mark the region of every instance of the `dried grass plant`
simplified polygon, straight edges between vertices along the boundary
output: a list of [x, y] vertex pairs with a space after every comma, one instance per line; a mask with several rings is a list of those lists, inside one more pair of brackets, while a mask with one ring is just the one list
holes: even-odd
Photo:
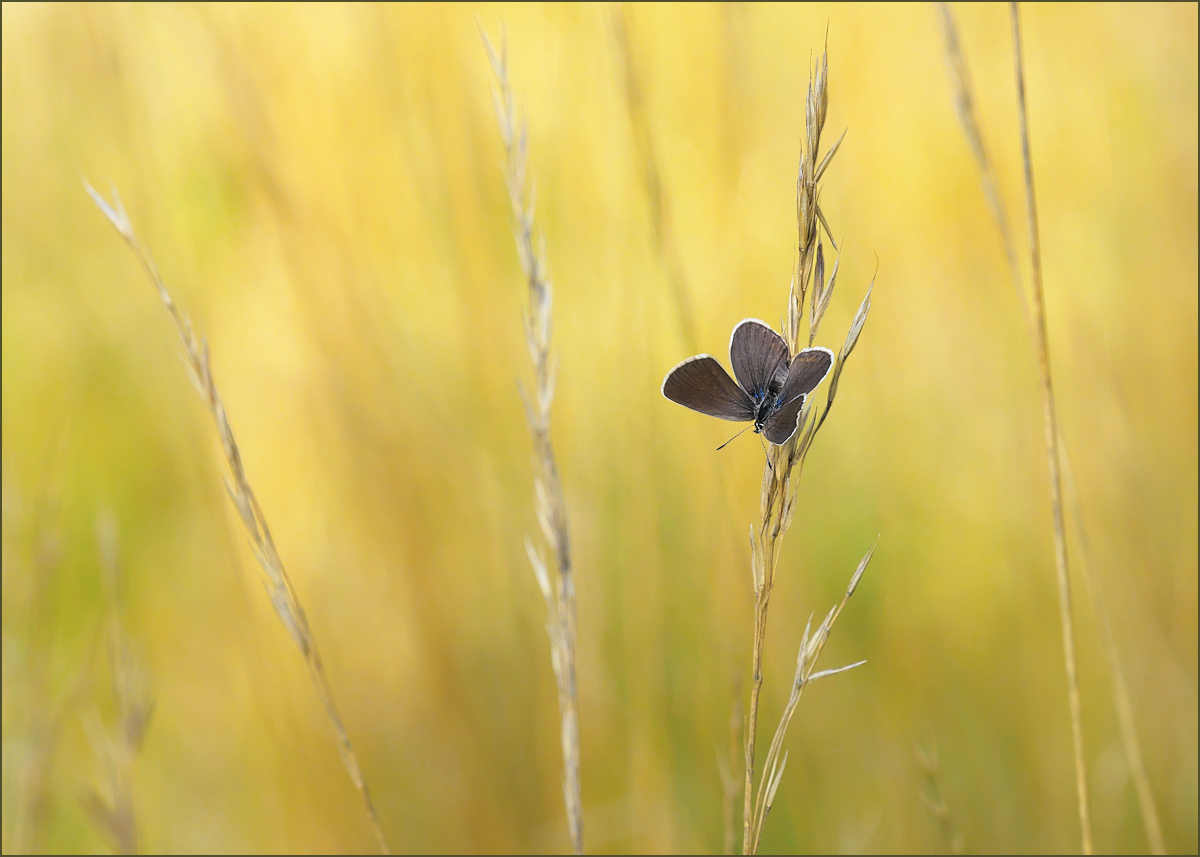
[[262, 581], [276, 613], [304, 658], [317, 693], [334, 728], [339, 753], [349, 775], [363, 802], [380, 848], [385, 853], [390, 853], [376, 811], [360, 769], [357, 757], [337, 707], [316, 643], [297, 595], [276, 548], [264, 515], [246, 476], [239, 449], [212, 376], [207, 344], [196, 336], [188, 318], [172, 299], [149, 253], [139, 241], [115, 190], [111, 205], [85, 181], [86, 191], [127, 244], [155, 288], [177, 331], [184, 351], [182, 358], [192, 383], [212, 415], [230, 473], [225, 485], [249, 537], [252, 549], [263, 573]]
[[[1041, 296], [1040, 248], [1037, 238], [1036, 211], [1024, 105], [1023, 61], [1020, 53], [1018, 9], [1013, 5], [1012, 18], [1022, 125], [1022, 148], [1034, 259], [1035, 305], [1042, 317], [1035, 317], [1024, 284], [1008, 218], [998, 194], [996, 178], [983, 133], [969, 69], [953, 14], [946, 2], [935, 4], [943, 37], [957, 117], [974, 156], [987, 202], [1002, 243], [1012, 281], [1021, 303], [1023, 319], [1043, 377], [1044, 413], [1053, 426], [1055, 444], [1047, 444], [1055, 508], [1056, 566], [1066, 569], [1065, 538], [1061, 533], [1063, 495], [1070, 504], [1079, 548], [1077, 566], [1098, 620], [1102, 647], [1109, 667], [1112, 690], [1124, 752], [1138, 798], [1140, 811], [1152, 854], [1166, 853], [1155, 801], [1146, 772], [1127, 687], [1101, 581], [1090, 572], [1088, 538], [1071, 469], [1068, 442], [1057, 423], [1049, 377], [1048, 351], [1045, 344], [1044, 305]], [[1090, 842], [1086, 786], [1086, 771], [1082, 763], [1082, 741], [1074, 708], [1078, 703], [1078, 688], [1070, 688], [1073, 727], [1077, 740], [1076, 775], [1084, 843]], [[1069, 674], [1073, 674], [1073, 633], [1069, 632], [1070, 606], [1068, 585], [1064, 612], [1064, 650], [1071, 650], [1067, 657]], [[1054, 480], [1061, 471], [1060, 484], [1056, 489]], [[1060, 572], [1060, 594], [1064, 591]], [[1056, 455], [1062, 471], [1054, 462]]]
[[534, 369], [534, 389], [531, 395], [522, 384], [520, 391], [534, 448], [535, 509], [544, 540], [556, 571], [552, 581], [543, 550], [527, 537], [525, 547], [547, 607], [546, 625], [559, 698], [563, 763], [563, 791], [572, 847], [576, 854], [583, 853], [580, 743], [576, 673], [576, 599], [565, 503], [550, 431], [550, 415], [557, 373], [557, 360], [550, 355], [553, 289], [546, 270], [544, 237], [535, 234], [533, 180], [527, 177], [527, 125], [517, 113], [508, 74], [506, 41], [502, 33], [499, 53], [481, 30], [484, 44], [495, 77], [494, 108], [505, 151], [505, 179], [514, 219], [513, 227], [520, 264], [525, 276], [529, 302], [523, 317], [526, 344]]
[[[797, 431], [783, 446], [769, 445], [761, 492], [761, 523], [751, 529], [751, 565], [754, 593], [754, 617], [750, 701], [746, 726], [743, 822], [743, 854], [756, 853], [788, 759], [783, 750], [784, 737], [804, 688], [812, 681], [858, 666], [817, 672], [816, 663], [841, 611], [854, 592], [875, 548], [868, 550], [851, 579], [841, 603], [832, 608], [814, 632], [809, 621], [802, 637], [791, 694], [766, 756], [757, 789], [754, 784], [757, 725], [768, 610], [783, 539], [793, 519], [799, 481], [807, 455], [832, 406], [846, 362], [857, 343], [869, 312], [873, 282], [857, 311], [832, 370], [825, 405], [814, 407], [817, 398], [811, 395], [802, 408]], [[792, 354], [814, 342], [836, 285], [838, 261], [826, 281], [823, 245], [817, 232], [820, 226], [836, 253], [837, 248], [820, 205], [820, 183], [845, 135], [822, 156], [819, 149], [828, 107], [828, 55], [824, 52], [811, 73], [806, 102], [805, 129], [796, 187], [798, 248], [782, 334]], [[812, 291], [808, 327], [808, 343], [802, 341], [802, 319], [810, 286]]]
[[96, 528], [103, 577], [106, 612], [105, 620], [111, 691], [116, 708], [116, 721], [107, 727], [95, 711], [84, 719], [84, 726], [106, 781], [104, 787], [88, 789], [81, 797], [81, 803], [94, 827], [117, 853], [134, 854], [139, 851], [133, 787], [133, 768], [154, 711], [154, 698], [148, 673], [126, 634], [121, 617], [120, 596], [121, 577], [115, 520], [109, 512], [98, 517]]

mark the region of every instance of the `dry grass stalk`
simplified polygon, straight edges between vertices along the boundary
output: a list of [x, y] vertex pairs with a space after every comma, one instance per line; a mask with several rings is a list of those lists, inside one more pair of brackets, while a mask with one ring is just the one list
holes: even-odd
[[85, 181], [85, 188], [102, 212], [126, 242], [156, 289], [175, 326], [184, 350], [182, 359], [194, 386], [212, 415], [232, 479], [225, 481], [226, 489], [242, 521], [263, 574], [262, 581], [277, 615], [304, 657], [318, 695], [334, 728], [340, 756], [369, 816], [379, 846], [384, 853], [390, 853], [374, 806], [363, 778], [356, 755], [334, 700], [334, 696], [305, 614], [273, 541], [268, 525], [245, 474], [239, 449], [212, 376], [207, 344], [196, 336], [186, 315], [178, 308], [166, 288], [148, 251], [140, 243], [114, 189], [112, 205]]
[[874, 543], [860, 562], [848, 585], [842, 600], [831, 609], [815, 632], [811, 633], [811, 617], [806, 625], [798, 652], [796, 669], [790, 696], [764, 761], [763, 774], [755, 804], [755, 813], [751, 854], [757, 851], [766, 819], [769, 814], [786, 765], [787, 754], [782, 750], [786, 732], [805, 687], [816, 680], [847, 671], [865, 663], [861, 661], [843, 667], [817, 672], [815, 667], [824, 646], [838, 617], [855, 590], [876, 548]]
[[917, 790], [919, 798], [941, 826], [951, 854], [962, 854], [965, 840], [964, 835], [956, 830], [938, 780], [938, 758], [936, 742], [928, 754], [914, 743], [913, 752], [924, 778], [924, 787], [918, 785]]
[[97, 521], [97, 533], [104, 583], [111, 688], [117, 711], [115, 728], [105, 728], [96, 712], [86, 718], [84, 724], [95, 753], [106, 776], [107, 789], [89, 789], [81, 798], [81, 803], [96, 829], [119, 854], [135, 854], [139, 850], [133, 792], [133, 765], [145, 736], [155, 706], [148, 675], [132, 650], [121, 622], [119, 597], [120, 577], [116, 526], [111, 514], [102, 514]]
[[[1109, 665], [1113, 696], [1124, 750], [1136, 793], [1151, 852], [1155, 854], [1166, 853], [1155, 800], [1145, 768], [1127, 688], [1100, 578], [1091, 579], [1088, 542], [1076, 487], [1071, 476], [1070, 455], [1066, 439], [1059, 427], [1058, 442], [1066, 496], [1072, 508], [1080, 551], [1077, 565], [1099, 621], [1102, 645]], [[994, 173], [985, 145], [977, 113], [968, 66], [962, 50], [955, 22], [947, 3], [937, 3], [955, 94], [956, 111], [980, 171], [985, 194], [1004, 248], [1014, 286], [1022, 305], [1023, 317], [1032, 343], [1036, 341], [1035, 325], [1025, 292], [1007, 217], [998, 197]]]
[[1019, 4], [1012, 2], [1011, 15], [1021, 143], [1027, 204], [1037, 356], [1040, 378], [1053, 514], [1056, 569], [1073, 738], [1077, 794], [1083, 853], [1093, 853], [1081, 708], [1075, 652], [1072, 603], [1066, 549], [1066, 540], [1058, 443], [1057, 415], [1050, 369], [1040, 253], [1040, 242], [1033, 174], [1029, 141]]
[[[834, 401], [845, 363], [856, 345], [870, 309], [871, 286], [857, 311], [833, 368], [824, 406], [818, 418], [811, 398], [804, 403], [796, 433], [783, 446], [770, 445], [761, 490], [761, 524], [751, 528], [751, 566], [755, 596], [750, 703], [746, 727], [745, 774], [743, 804], [743, 854], [754, 854], [787, 758], [778, 761], [778, 749], [769, 755], [755, 799], [754, 780], [757, 722], [768, 609], [783, 537], [792, 522], [798, 485], [806, 456]], [[845, 135], [822, 156], [819, 148], [828, 105], [828, 58], [824, 52], [811, 74], [806, 103], [806, 135], [803, 141], [796, 188], [798, 248], [782, 335], [793, 355], [802, 348], [801, 329], [805, 302], [811, 283], [813, 291], [809, 323], [809, 343], [814, 339], [836, 284], [836, 262], [828, 282], [824, 277], [824, 254], [817, 227], [822, 228], [836, 252], [836, 246], [819, 203], [819, 183]], [[795, 703], [804, 685], [813, 678], [812, 667], [840, 610], [840, 605], [828, 615], [815, 636], [803, 643], [798, 660], [799, 684], [792, 687]], [[776, 733], [780, 745], [796, 704], [792, 703]], [[870, 552], [847, 590], [846, 599], [853, 592]]]
[[576, 672], [576, 601], [565, 502], [550, 433], [550, 416], [558, 365], [550, 354], [553, 290], [546, 271], [544, 239], [535, 235], [533, 182], [527, 178], [527, 130], [524, 120], [518, 117], [508, 75], [506, 43], [502, 34], [499, 53], [494, 50], [486, 35], [480, 32], [496, 79], [494, 107], [506, 155], [505, 177], [514, 219], [514, 232], [520, 263], [526, 279], [529, 303], [523, 318], [526, 343], [534, 369], [535, 387], [532, 395], [522, 386], [520, 390], [535, 451], [535, 508], [545, 544], [549, 548], [557, 572], [552, 582], [542, 550], [527, 538], [526, 549], [547, 608], [547, 631], [551, 646], [551, 657], [558, 690], [563, 761], [563, 790], [573, 852], [583, 854], [580, 742]]
[[957, 116], [979, 170], [986, 201], [1000, 235], [1005, 255], [1026, 321], [1031, 324], [1029, 304], [1022, 283], [1017, 253], [1006, 211], [998, 191], [998, 185], [981, 126], [972, 80], [952, 13], [946, 2], [935, 3], [944, 42], [951, 81], [954, 88], [954, 104]]

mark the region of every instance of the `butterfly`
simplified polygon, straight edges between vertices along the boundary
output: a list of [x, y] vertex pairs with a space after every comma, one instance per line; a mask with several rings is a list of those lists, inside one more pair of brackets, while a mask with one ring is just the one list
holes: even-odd
[[706, 353], [692, 357], [676, 365], [663, 380], [662, 393], [667, 399], [704, 414], [732, 421], [754, 421], [753, 429], [778, 446], [788, 441], [796, 431], [805, 398], [826, 376], [833, 364], [834, 352], [822, 347], [805, 348], [792, 357], [784, 339], [759, 319], [745, 319], [733, 328], [730, 343], [730, 357], [736, 383], [716, 359]]

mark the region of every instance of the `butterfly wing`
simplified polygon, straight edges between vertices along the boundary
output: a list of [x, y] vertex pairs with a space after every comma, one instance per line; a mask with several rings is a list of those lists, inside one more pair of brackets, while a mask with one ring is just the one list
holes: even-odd
[[746, 421], [754, 419], [755, 411], [753, 402], [744, 390], [737, 385], [717, 360], [705, 353], [685, 360], [670, 371], [664, 380], [662, 388], [663, 395], [668, 399], [704, 414], [732, 421]]
[[781, 445], [789, 440], [798, 427], [799, 415], [806, 399], [806, 395], [802, 394], [792, 399], [786, 400], [781, 399], [781, 404], [763, 422], [762, 433], [771, 444]]
[[786, 402], [798, 396], [808, 394], [819, 385], [831, 369], [834, 358], [833, 352], [823, 347], [802, 349], [791, 362], [786, 380], [781, 391], [781, 401]]
[[745, 319], [734, 328], [730, 342], [730, 358], [734, 373], [741, 388], [753, 398], [758, 398], [768, 390], [772, 380], [786, 368], [789, 356], [789, 350], [783, 338], [762, 321], [755, 319]]
[[801, 350], [791, 362], [779, 399], [780, 404], [764, 421], [763, 434], [773, 444], [782, 444], [790, 438], [797, 428], [799, 415], [806, 397], [824, 378], [832, 367], [833, 354], [829, 349], [819, 347]]

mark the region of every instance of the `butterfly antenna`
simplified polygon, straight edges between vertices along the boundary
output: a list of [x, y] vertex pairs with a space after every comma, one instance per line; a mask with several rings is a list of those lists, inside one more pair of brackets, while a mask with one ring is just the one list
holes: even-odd
[[752, 425], [746, 427], [737, 433], [732, 437], [724, 443], [717, 448], [718, 452], [747, 430], [752, 427], [753, 423]]

